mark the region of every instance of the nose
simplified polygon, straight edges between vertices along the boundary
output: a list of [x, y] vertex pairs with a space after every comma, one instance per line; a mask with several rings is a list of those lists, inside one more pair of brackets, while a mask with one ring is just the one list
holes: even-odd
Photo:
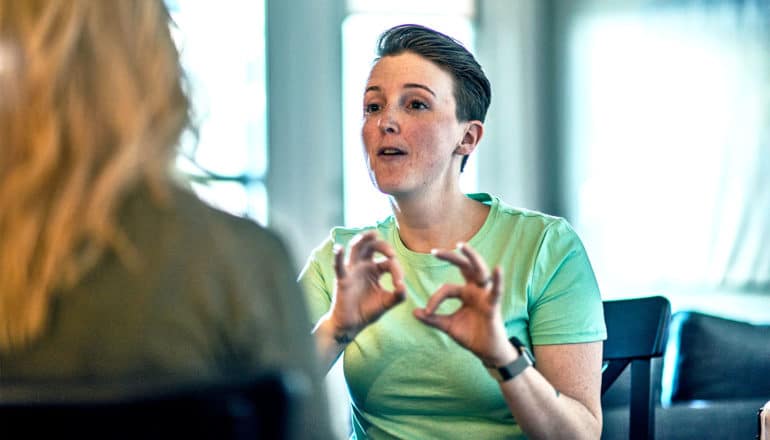
[[378, 121], [378, 127], [385, 133], [390, 134], [394, 134], [398, 132], [398, 123], [391, 111], [383, 111]]

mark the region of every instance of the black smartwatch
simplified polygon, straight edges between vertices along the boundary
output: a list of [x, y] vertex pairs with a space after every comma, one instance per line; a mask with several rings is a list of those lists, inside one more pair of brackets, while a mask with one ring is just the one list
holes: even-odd
[[519, 339], [514, 336], [509, 339], [512, 345], [516, 348], [520, 355], [515, 360], [508, 364], [503, 366], [490, 366], [485, 364], [485, 366], [490, 375], [499, 382], [504, 382], [514, 378], [527, 368], [534, 365], [534, 358], [528, 349]]

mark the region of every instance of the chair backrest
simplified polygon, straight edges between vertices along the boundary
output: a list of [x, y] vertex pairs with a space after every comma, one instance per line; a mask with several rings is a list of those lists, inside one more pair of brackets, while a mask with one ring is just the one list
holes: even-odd
[[651, 358], [662, 357], [666, 344], [671, 314], [670, 301], [659, 295], [650, 297], [604, 301], [604, 313], [608, 336], [603, 349], [604, 368], [602, 378], [602, 394], [612, 385], [629, 364], [631, 365], [631, 388], [629, 422], [629, 438], [634, 439], [653, 439], [655, 434], [654, 417], [654, 400], [651, 389]]
[[40, 438], [60, 436], [82, 439], [143, 438], [280, 439], [299, 438], [295, 422], [296, 410], [309, 392], [309, 385], [305, 377], [297, 373], [282, 372], [265, 374], [246, 380], [213, 382], [181, 385], [137, 384], [20, 384], [0, 386], [0, 431], [10, 438]]

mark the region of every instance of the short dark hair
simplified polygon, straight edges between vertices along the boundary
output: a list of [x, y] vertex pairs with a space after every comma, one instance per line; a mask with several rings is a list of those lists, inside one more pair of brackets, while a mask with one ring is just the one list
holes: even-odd
[[[406, 52], [412, 52], [425, 58], [449, 73], [454, 79], [454, 95], [456, 103], [456, 116], [459, 121], [477, 120], [484, 122], [491, 100], [491, 85], [480, 65], [472, 54], [457, 40], [440, 32], [421, 25], [413, 24], [404, 24], [390, 28], [381, 34], [377, 43], [377, 53], [378, 59], [387, 56], [394, 56]], [[464, 168], [469, 156], [465, 155], [461, 165], [461, 170]]]

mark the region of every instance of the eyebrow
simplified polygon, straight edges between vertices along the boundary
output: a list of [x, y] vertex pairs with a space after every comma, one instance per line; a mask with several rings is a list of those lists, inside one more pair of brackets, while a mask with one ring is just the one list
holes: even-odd
[[[428, 92], [436, 98], [436, 95], [430, 88], [424, 85], [417, 83], [406, 83], [403, 88], [417, 88], [422, 89]], [[372, 92], [380, 92], [381, 88], [378, 86], [370, 86], [366, 88], [365, 93]]]

